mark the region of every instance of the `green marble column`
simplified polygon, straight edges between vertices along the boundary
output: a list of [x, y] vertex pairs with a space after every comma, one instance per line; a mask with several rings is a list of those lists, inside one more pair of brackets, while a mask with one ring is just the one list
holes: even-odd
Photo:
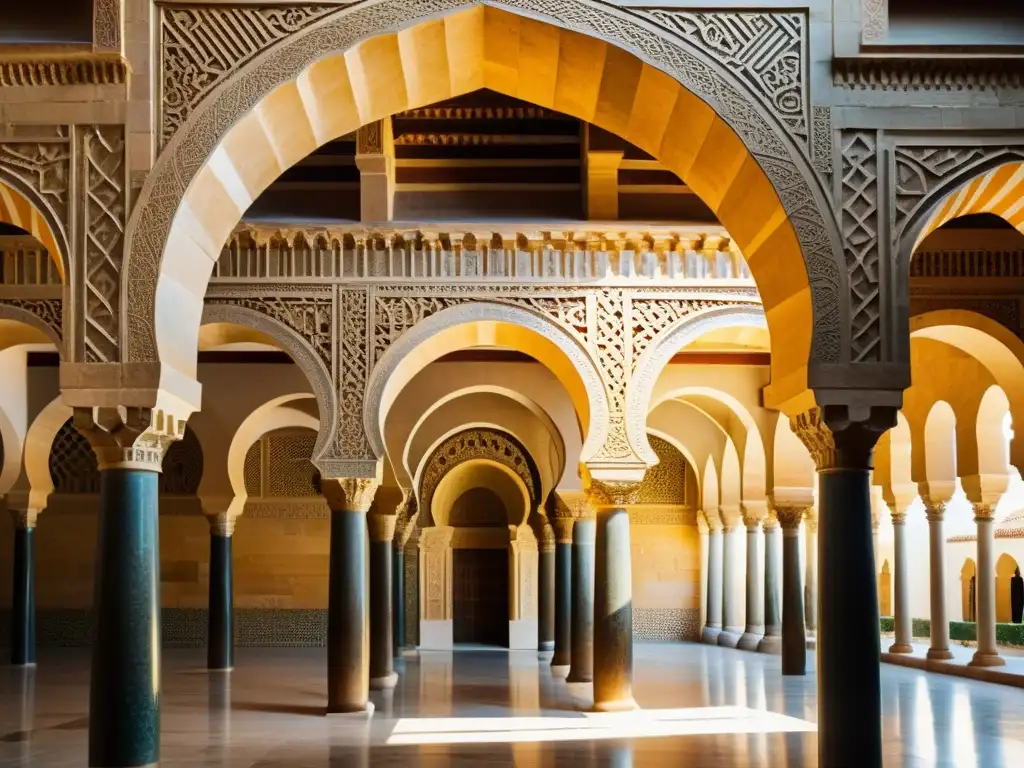
[[393, 542], [392, 561], [392, 646], [394, 658], [398, 659], [405, 644], [406, 629], [405, 622], [405, 552], [397, 542]]
[[553, 543], [541, 541], [538, 556], [538, 652], [550, 652], [554, 651], [555, 591], [555, 552]]
[[783, 572], [781, 632], [782, 674], [799, 676], [806, 675], [806, 632], [803, 589], [801, 583], [801, 567], [800, 544], [801, 525], [806, 506], [802, 505], [786, 506], [776, 504], [776, 513], [783, 532], [782, 568]]
[[370, 647], [369, 651], [370, 685], [371, 689], [391, 689], [397, 684], [398, 676], [394, 669], [393, 643], [392, 588], [392, 564], [393, 543], [396, 515], [373, 514], [368, 517], [369, 525], [369, 597]]
[[557, 676], [565, 676], [568, 672], [571, 660], [572, 598], [572, 539], [573, 519], [562, 517], [552, 519], [556, 539], [554, 558], [555, 577], [554, 618], [554, 653], [551, 661], [552, 673]]
[[159, 761], [160, 714], [160, 630], [158, 512], [158, 473], [155, 469], [111, 468], [101, 470], [99, 535], [96, 556], [95, 597], [95, 634], [92, 651], [89, 724], [89, 765], [106, 768], [156, 765]]
[[208, 669], [228, 671], [233, 668], [233, 568], [232, 555], [233, 521], [215, 518], [211, 518], [208, 627]]
[[566, 680], [570, 682], [591, 682], [593, 674], [595, 548], [596, 526], [595, 518], [575, 520], [572, 533], [571, 621], [570, 640], [570, 667]]
[[36, 662], [35, 597], [35, 529], [36, 511], [23, 512], [15, 511], [13, 515], [15, 528], [14, 533], [12, 585], [11, 636], [11, 664], [15, 666], [34, 666]]

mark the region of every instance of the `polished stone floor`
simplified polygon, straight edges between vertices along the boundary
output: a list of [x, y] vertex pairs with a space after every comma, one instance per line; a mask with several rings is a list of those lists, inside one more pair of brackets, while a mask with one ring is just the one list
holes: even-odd
[[[588, 715], [590, 686], [572, 686], [550, 676], [546, 662], [531, 653], [475, 650], [405, 659], [402, 680], [393, 692], [373, 694], [377, 710], [372, 718], [324, 717], [326, 655], [323, 649], [240, 649], [233, 673], [210, 675], [201, 668], [206, 654], [194, 651], [166, 651], [163, 658], [162, 766], [229, 766], [233, 768], [337, 768], [353, 766], [680, 766], [725, 768], [816, 765], [816, 677], [781, 678], [778, 658], [702, 645], [637, 645], [635, 694], [644, 710], [624, 715]], [[1024, 765], [1024, 691], [888, 665], [882, 670], [886, 768], [936, 766], [995, 768]], [[0, 667], [0, 766], [81, 766], [86, 764], [88, 657], [80, 651], [43, 651], [35, 671]]]

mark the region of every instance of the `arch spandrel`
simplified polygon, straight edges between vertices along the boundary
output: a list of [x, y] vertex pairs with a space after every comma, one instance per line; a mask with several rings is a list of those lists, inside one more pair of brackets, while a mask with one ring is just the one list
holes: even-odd
[[[615, 132], [660, 158], [700, 195], [716, 205], [723, 224], [734, 223], [736, 239], [760, 285], [768, 319], [791, 324], [790, 344], [781, 356], [795, 367], [776, 378], [795, 393], [805, 390], [813, 332], [815, 360], [839, 362], [844, 356], [842, 286], [844, 279], [834, 256], [840, 252], [837, 230], [819, 178], [788, 128], [764, 107], [765, 101], [679, 28], [666, 30], [662, 19], [575, 0], [565, 0], [556, 10], [521, 0], [507, 11], [478, 5], [466, 10], [439, 0], [423, 13], [449, 15], [423, 23], [403, 2], [356, 3], [311, 25], [257, 58], [208, 96], [170, 141], [146, 183], [129, 227], [124, 287], [132, 292], [125, 344], [128, 361], [162, 361], [188, 376], [194, 375], [194, 336], [190, 324], [180, 324], [178, 336], [162, 330], [160, 303], [182, 298], [162, 285], [171, 266], [165, 252], [192, 266], [198, 302], [220, 247], [248, 203], [313, 142], [342, 134], [397, 110], [417, 107], [482, 86], [519, 98], [530, 98]], [[301, 109], [310, 129], [278, 133], [268, 111], [280, 107]], [[557, 66], [546, 66], [536, 52], [542, 39], [555, 46]], [[450, 74], [444, 78], [430, 62], [447, 64]], [[546, 19], [520, 18], [518, 12]], [[325, 50], [339, 54], [318, 59]]]

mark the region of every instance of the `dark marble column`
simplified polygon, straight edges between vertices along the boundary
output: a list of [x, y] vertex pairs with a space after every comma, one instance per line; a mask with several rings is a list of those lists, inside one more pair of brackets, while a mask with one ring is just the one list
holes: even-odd
[[782, 561], [780, 527], [778, 519], [774, 515], [770, 515], [763, 520], [765, 560], [764, 589], [765, 623], [765, 634], [758, 646], [758, 651], [763, 653], [780, 654], [782, 645], [781, 634], [781, 593]]
[[568, 673], [571, 659], [572, 597], [572, 534], [574, 519], [570, 517], [557, 517], [552, 520], [556, 539], [554, 556], [555, 580], [554, 632], [554, 652], [551, 663], [552, 674], [556, 676], [564, 676]]
[[369, 514], [369, 620], [370, 638], [369, 665], [370, 689], [391, 689], [397, 684], [398, 676], [394, 669], [393, 653], [392, 578], [393, 563], [392, 559], [396, 514]]
[[34, 666], [36, 662], [35, 613], [35, 540], [34, 533], [37, 514], [36, 510], [12, 510], [14, 526], [14, 540], [12, 586], [11, 635], [11, 664], [17, 666]]
[[405, 641], [406, 630], [405, 623], [405, 556], [404, 551], [397, 539], [392, 544], [392, 644], [393, 654], [396, 659], [400, 657]]
[[160, 712], [159, 707], [160, 675], [160, 630], [158, 512], [158, 460], [145, 470], [134, 462], [126, 468], [104, 468], [101, 456], [100, 513], [95, 582], [95, 633], [92, 651], [89, 724], [89, 765], [107, 767], [149, 766], [159, 763]]
[[801, 582], [801, 566], [800, 543], [801, 525], [806, 505], [785, 506], [777, 502], [775, 509], [783, 534], [782, 571], [782, 606], [781, 629], [782, 675], [806, 675], [806, 636], [803, 588]]
[[570, 667], [566, 680], [570, 682], [591, 682], [593, 673], [594, 627], [594, 598], [596, 522], [594, 518], [580, 518], [574, 522], [572, 534], [572, 551], [570, 657]]
[[[623, 491], [625, 497], [609, 494], [605, 502], [612, 505], [598, 505], [596, 515], [594, 626], [594, 708], [598, 711], [624, 711], [638, 708], [632, 693], [633, 660], [630, 525], [628, 512], [622, 507], [630, 491]], [[618, 493], [612, 485], [612, 493]]]
[[819, 472], [818, 579], [819, 597], [817, 631], [819, 767], [842, 768], [853, 765], [874, 768], [882, 767], [879, 612], [872, 537], [870, 475], [874, 445], [881, 434], [896, 424], [895, 407], [861, 407], [854, 410], [833, 404], [794, 418], [795, 432], [810, 449]]
[[554, 650], [555, 644], [555, 584], [556, 580], [555, 567], [555, 543], [553, 534], [548, 524], [543, 531], [543, 537], [539, 543], [538, 584], [538, 652], [550, 652]]
[[230, 670], [233, 666], [233, 572], [232, 549], [234, 519], [222, 514], [210, 517], [211, 532], [210, 541], [208, 639], [208, 670]]
[[369, 665], [367, 551], [367, 514], [378, 483], [374, 480], [359, 478], [323, 479], [321, 487], [331, 509], [331, 526], [328, 611], [328, 668], [327, 681], [328, 697], [327, 714], [372, 713], [373, 706], [369, 699]]

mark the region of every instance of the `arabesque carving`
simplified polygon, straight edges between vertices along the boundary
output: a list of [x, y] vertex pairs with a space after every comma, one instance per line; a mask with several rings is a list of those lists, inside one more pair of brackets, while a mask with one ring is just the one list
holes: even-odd
[[6, 173], [21, 182], [30, 190], [36, 193], [37, 198], [52, 218], [64, 249], [65, 271], [67, 271], [68, 247], [71, 232], [70, 211], [71, 160], [72, 154], [69, 126], [39, 126], [37, 131], [32, 127], [21, 127], [16, 135], [4, 136], [0, 128], [0, 182]]
[[93, 0], [93, 48], [100, 51], [120, 51], [121, 45], [121, 26], [122, 0]]
[[75, 407], [73, 418], [74, 426], [86, 436], [96, 454], [98, 469], [138, 469], [159, 472], [166, 451], [173, 442], [182, 438], [185, 430], [185, 419], [155, 408], [99, 406], [91, 408]]
[[879, 242], [879, 179], [877, 155], [877, 134], [873, 131], [844, 131], [842, 135], [842, 168], [841, 172], [842, 222], [846, 260], [849, 275], [851, 336], [851, 355], [854, 362], [877, 361], [881, 359], [880, 255]]

